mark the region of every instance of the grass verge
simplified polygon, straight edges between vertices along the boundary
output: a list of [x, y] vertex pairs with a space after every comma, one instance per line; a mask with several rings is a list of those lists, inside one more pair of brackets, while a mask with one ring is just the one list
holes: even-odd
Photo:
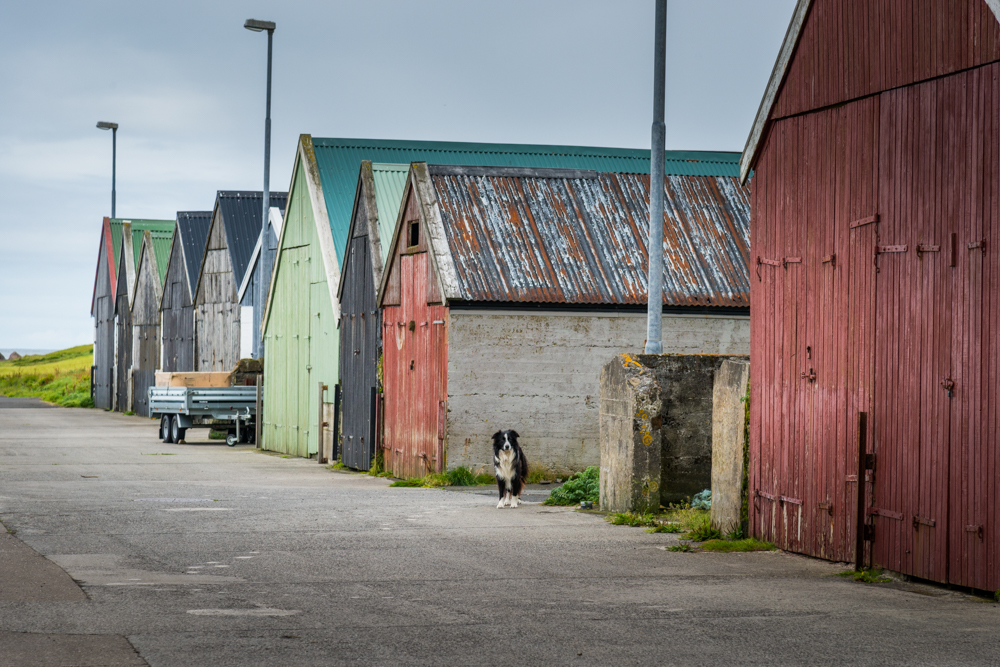
[[92, 345], [84, 345], [43, 355], [29, 355], [14, 361], [7, 360], [0, 362], [0, 394], [10, 397], [37, 397], [47, 402], [67, 407], [94, 407], [90, 395], [90, 368], [92, 361]]

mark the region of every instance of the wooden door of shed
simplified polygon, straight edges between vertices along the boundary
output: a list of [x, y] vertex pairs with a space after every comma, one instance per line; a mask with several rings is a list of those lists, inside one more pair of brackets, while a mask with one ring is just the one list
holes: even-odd
[[399, 477], [419, 477], [444, 468], [444, 458], [441, 443], [443, 439], [447, 382], [447, 337], [445, 329], [446, 307], [442, 305], [429, 305], [428, 280], [430, 276], [427, 252], [400, 256], [400, 306], [385, 309], [384, 368], [386, 403], [386, 464]]
[[956, 533], [954, 508], [975, 472], [968, 467], [969, 442], [978, 441], [979, 423], [966, 419], [979, 408], [979, 386], [968, 351], [981, 348], [976, 315], [981, 310], [981, 274], [969, 263], [968, 248], [981, 188], [982, 170], [973, 167], [978, 150], [973, 139], [975, 83], [971, 74], [961, 74], [881, 94], [880, 130], [880, 212], [877, 284], [875, 449], [876, 455], [872, 557], [874, 564], [917, 577], [946, 582], [966, 583], [968, 578], [952, 551], [970, 545]]

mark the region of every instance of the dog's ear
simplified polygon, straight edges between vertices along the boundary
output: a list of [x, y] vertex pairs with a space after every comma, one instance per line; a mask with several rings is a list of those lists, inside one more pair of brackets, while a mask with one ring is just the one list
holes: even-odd
[[493, 434], [492, 438], [494, 443], [495, 443], [499, 442], [502, 437], [502, 431], [498, 430], [497, 432]]
[[514, 438], [518, 438], [520, 437], [518, 433], [516, 431], [512, 430], [510, 430], [510, 435], [514, 437]]

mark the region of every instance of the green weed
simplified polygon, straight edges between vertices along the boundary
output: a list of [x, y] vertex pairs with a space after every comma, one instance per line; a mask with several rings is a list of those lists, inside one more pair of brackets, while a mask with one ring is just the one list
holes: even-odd
[[647, 528], [645, 532], [650, 533], [682, 533], [682, 528], [676, 524], [668, 523], [664, 524], [662, 523], [650, 528]]
[[526, 483], [531, 484], [537, 484], [546, 481], [554, 481], [558, 476], [556, 472], [544, 464], [535, 464], [530, 467], [528, 475], [526, 479]]
[[848, 570], [838, 573], [839, 577], [852, 578], [856, 581], [867, 583], [886, 583], [892, 580], [890, 578], [883, 576], [883, 570], [878, 570], [867, 568], [858, 571], [852, 570]]
[[681, 544], [674, 545], [667, 547], [667, 550], [673, 552], [690, 552], [695, 551], [689, 543], [679, 543]]
[[211, 429], [208, 436], [210, 440], [225, 440], [228, 434], [226, 431], [217, 430]]
[[389, 486], [406, 487], [438, 488], [450, 486], [474, 486], [491, 485], [495, 483], [495, 476], [482, 473], [477, 474], [467, 467], [460, 466], [441, 473], [431, 473], [421, 478], [411, 478], [394, 482]]
[[688, 539], [700, 542], [704, 542], [710, 540], [721, 540], [723, 536], [719, 530], [711, 526], [710, 515], [706, 512], [705, 514], [692, 522], [688, 531], [685, 536]]
[[705, 541], [700, 545], [703, 550], [726, 553], [735, 552], [770, 551], [776, 550], [776, 547], [770, 543], [757, 540], [753, 538], [748, 539], [730, 540], [726, 539], [724, 540], [716, 539]]
[[380, 449], [373, 457], [367, 475], [375, 477], [392, 477], [394, 476], [392, 472], [385, 469], [383, 452]]
[[424, 478], [410, 478], [408, 479], [403, 479], [394, 481], [389, 485], [392, 487], [424, 487]]
[[635, 527], [643, 527], [647, 526], [656, 527], [660, 525], [659, 521], [650, 513], [643, 514], [639, 513], [626, 512], [624, 513], [618, 513], [610, 515], [606, 520], [613, 525], [623, 525]]
[[584, 471], [573, 475], [560, 487], [553, 490], [549, 497], [544, 501], [544, 505], [576, 505], [584, 501], [599, 502], [599, 467], [591, 466]]

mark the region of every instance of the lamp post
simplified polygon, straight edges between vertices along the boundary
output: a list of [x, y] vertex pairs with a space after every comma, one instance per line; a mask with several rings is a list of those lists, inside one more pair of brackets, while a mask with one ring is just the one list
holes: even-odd
[[665, 126], [664, 119], [667, 0], [656, 0], [655, 19], [654, 89], [651, 148], [650, 197], [648, 247], [649, 256], [648, 277], [647, 331], [645, 354], [662, 354], [662, 305], [663, 243]]
[[111, 218], [116, 218], [116, 193], [115, 188], [116, 166], [116, 135], [118, 127], [118, 123], [101, 121], [96, 124], [96, 128], [103, 130], [112, 130], [113, 142], [112, 180]]
[[263, 204], [263, 211], [261, 229], [259, 262], [261, 271], [255, 296], [253, 331], [254, 353], [257, 358], [263, 358], [263, 345], [261, 326], [268, 287], [267, 283], [271, 270], [269, 239], [267, 232], [270, 205], [269, 200], [270, 133], [271, 127], [270, 109], [271, 105], [272, 41], [276, 23], [248, 18], [243, 26], [247, 29], [256, 32], [266, 31], [268, 36], [266, 109], [265, 128]]

